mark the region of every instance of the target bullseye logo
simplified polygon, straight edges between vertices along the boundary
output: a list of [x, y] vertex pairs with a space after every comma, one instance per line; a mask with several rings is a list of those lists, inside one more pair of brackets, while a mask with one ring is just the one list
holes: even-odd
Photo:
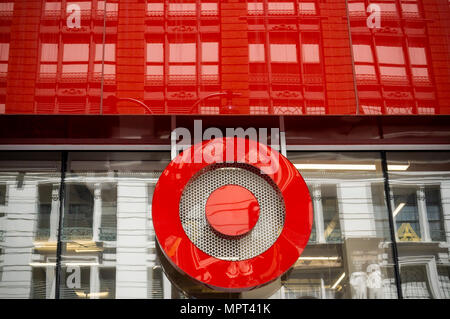
[[232, 237], [246, 234], [255, 226], [259, 218], [260, 208], [256, 198], [248, 189], [238, 185], [225, 185], [213, 191], [207, 200], [205, 209], [207, 221], [212, 228], [221, 234]]
[[297, 261], [309, 239], [312, 225], [312, 205], [307, 186], [293, 164], [275, 150], [257, 141], [235, 137], [227, 137], [214, 139], [197, 144], [186, 150], [173, 160], [162, 173], [155, 188], [152, 205], [152, 216], [157, 242], [164, 256], [179, 273], [188, 276], [195, 281], [216, 290], [238, 292], [252, 289], [269, 283], [281, 276]]

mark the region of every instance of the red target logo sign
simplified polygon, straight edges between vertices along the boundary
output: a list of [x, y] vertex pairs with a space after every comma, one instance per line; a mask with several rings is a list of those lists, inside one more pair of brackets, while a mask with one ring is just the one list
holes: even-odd
[[[158, 243], [164, 255], [178, 271], [213, 289], [238, 292], [252, 289], [268, 283], [285, 273], [297, 260], [308, 242], [311, 231], [313, 216], [312, 202], [305, 182], [292, 163], [276, 151], [256, 141], [235, 137], [229, 137], [204, 141], [186, 150], [171, 162], [162, 174], [156, 186], [153, 198], [152, 211], [154, 227]], [[245, 146], [245, 152], [235, 152], [237, 144]], [[273, 169], [274, 165], [267, 165], [276, 161], [277, 170]]]

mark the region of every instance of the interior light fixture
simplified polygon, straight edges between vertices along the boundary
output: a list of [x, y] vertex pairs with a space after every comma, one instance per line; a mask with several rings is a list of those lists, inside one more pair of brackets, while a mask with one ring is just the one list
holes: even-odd
[[307, 256], [309, 257], [300, 257], [299, 260], [328, 260], [326, 261], [333, 260], [338, 260], [339, 258], [338, 256], [322, 257], [311, 257]]
[[[357, 170], [364, 171], [375, 171], [377, 168], [375, 164], [342, 164], [310, 163], [299, 163], [293, 165], [300, 170], [349, 170], [353, 171]], [[410, 165], [408, 164], [399, 165], [395, 164], [396, 165], [388, 165], [388, 171], [406, 171]]]
[[65, 263], [62, 265], [67, 266], [97, 266], [100, 264], [96, 262], [67, 262], [69, 263]]
[[310, 164], [306, 164], [301, 163], [303, 164], [294, 164], [294, 165], [297, 169], [304, 170], [361, 170], [365, 171], [370, 170], [376, 170], [376, 166], [373, 164], [318, 164], [314, 163]]
[[[69, 262], [67, 263], [63, 263], [63, 266], [97, 266], [100, 264], [96, 262]], [[33, 267], [41, 267], [52, 266], [56, 266], [56, 263], [52, 262], [32, 262], [28, 264]]]
[[407, 204], [403, 202], [401, 203], [397, 206], [393, 212], [393, 216], [396, 217], [396, 216], [403, 208], [403, 207]]
[[75, 249], [75, 252], [78, 253], [94, 252], [100, 252], [104, 250], [100, 248], [94, 248], [92, 249]]
[[103, 292], [91, 293], [87, 293], [80, 291], [75, 291], [76, 295], [79, 297], [87, 298], [94, 297], [98, 297], [103, 298], [108, 296], [109, 294], [109, 292]]
[[345, 272], [344, 272], [333, 285], [331, 288], [332, 289], [336, 289], [336, 288], [343, 279], [345, 276]]
[[402, 164], [404, 165], [396, 164], [389, 164], [388, 166], [388, 170], [391, 171], [406, 171], [410, 166], [410, 164]]

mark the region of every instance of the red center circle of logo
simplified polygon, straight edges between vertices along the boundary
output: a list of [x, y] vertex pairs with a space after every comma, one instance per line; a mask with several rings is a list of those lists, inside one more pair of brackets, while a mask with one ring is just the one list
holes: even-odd
[[[155, 188], [152, 204], [152, 216], [157, 242], [168, 261], [182, 274], [187, 275], [196, 282], [217, 290], [236, 292], [248, 290], [267, 284], [280, 277], [294, 265], [308, 242], [313, 222], [313, 208], [307, 185], [293, 164], [278, 152], [268, 146], [253, 140], [236, 137], [224, 137], [201, 142], [185, 150], [168, 165], [161, 175]], [[277, 239], [267, 250], [253, 258], [242, 260], [224, 260], [208, 254], [198, 248], [189, 238], [183, 228], [180, 215], [180, 201], [184, 190], [194, 176], [213, 164], [225, 162], [251, 165], [270, 178], [278, 190], [285, 206], [284, 224]], [[215, 226], [217, 231], [221, 231], [220, 226]], [[229, 240], [238, 240], [231, 237]], [[254, 232], [248, 232], [247, 236]]]
[[260, 208], [256, 198], [248, 189], [238, 185], [226, 185], [217, 189], [211, 193], [206, 203], [205, 210], [206, 217], [209, 224], [212, 228], [221, 234], [228, 236], [238, 236], [246, 234], [255, 226], [259, 218]]

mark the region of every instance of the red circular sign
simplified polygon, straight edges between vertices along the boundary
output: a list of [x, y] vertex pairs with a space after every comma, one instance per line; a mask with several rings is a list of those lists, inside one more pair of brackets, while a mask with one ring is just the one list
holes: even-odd
[[[182, 273], [211, 288], [230, 292], [249, 290], [273, 281], [287, 271], [298, 259], [309, 239], [313, 218], [312, 202], [306, 184], [297, 170], [289, 161], [278, 152], [265, 145], [253, 140], [231, 137], [226, 137], [201, 142], [184, 151], [169, 164], [160, 177], [155, 188], [152, 205], [152, 216], [156, 237], [162, 251], [171, 264]], [[242, 260], [226, 260], [209, 255], [194, 245], [185, 232], [180, 217], [180, 200], [186, 187], [195, 174], [200, 173], [211, 164], [224, 162], [249, 164], [263, 173], [273, 182], [284, 202], [285, 212], [283, 226], [277, 239], [267, 250], [253, 258]], [[224, 203], [216, 193], [212, 199]], [[221, 228], [213, 223], [220, 233]], [[251, 229], [250, 223], [245, 229]], [[241, 193], [235, 188], [234, 192]], [[239, 145], [244, 146], [241, 150]]]
[[225, 185], [212, 192], [206, 203], [205, 211], [207, 221], [212, 228], [223, 235], [232, 236], [239, 236], [248, 233], [257, 223], [259, 216], [260, 208], [256, 198], [248, 189], [238, 185]]

